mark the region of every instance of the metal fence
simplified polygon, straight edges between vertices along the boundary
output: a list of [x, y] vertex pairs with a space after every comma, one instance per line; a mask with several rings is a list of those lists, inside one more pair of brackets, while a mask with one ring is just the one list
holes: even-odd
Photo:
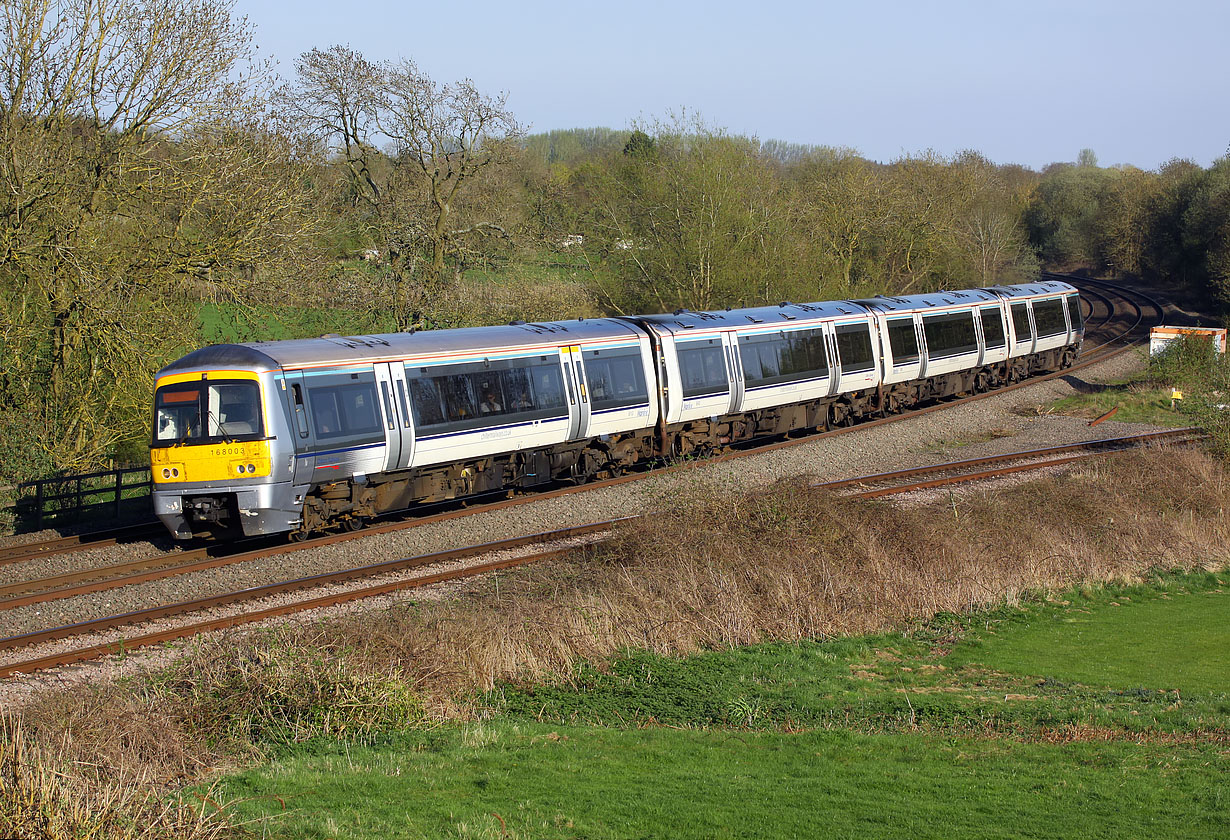
[[17, 484], [14, 508], [19, 522], [35, 529], [92, 518], [109, 518], [117, 521], [144, 518], [153, 519], [150, 500], [151, 486], [150, 468], [134, 467], [84, 474], [66, 475]]

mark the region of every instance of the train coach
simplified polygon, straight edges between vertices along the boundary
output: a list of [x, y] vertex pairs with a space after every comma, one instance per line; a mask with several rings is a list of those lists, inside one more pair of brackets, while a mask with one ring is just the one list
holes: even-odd
[[285, 532], [297, 537], [334, 527], [358, 528], [370, 517], [428, 502], [568, 480], [580, 482], [614, 475], [657, 458], [715, 451], [733, 442], [851, 423], [955, 394], [984, 390], [1071, 364], [1084, 337], [1077, 291], [1062, 281], [909, 296], [694, 312], [407, 333], [209, 346], [161, 369], [156, 378], [151, 456], [155, 512], [177, 539], [203, 533], [252, 535]]

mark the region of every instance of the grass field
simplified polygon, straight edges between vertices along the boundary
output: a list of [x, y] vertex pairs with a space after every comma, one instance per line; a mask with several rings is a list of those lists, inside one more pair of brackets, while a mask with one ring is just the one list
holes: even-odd
[[1165, 426], [1181, 427], [1193, 425], [1192, 418], [1171, 407], [1171, 389], [1136, 383], [1116, 383], [1091, 393], [1081, 393], [1059, 399], [1049, 407], [1055, 412], [1093, 419], [1117, 408], [1115, 420], [1123, 422], [1144, 423]]
[[1230, 693], [1230, 650], [1226, 625], [1230, 614], [1230, 590], [1217, 589], [1210, 591], [1178, 591], [1158, 597], [1147, 591], [1125, 592], [1105, 604], [1031, 614], [1028, 619], [1011, 624], [1000, 633], [986, 633], [978, 645], [964, 645], [950, 659], [954, 664], [977, 663], [995, 670], [1097, 686], [1119, 686], [1178, 691], [1183, 694]]
[[487, 696], [485, 722], [400, 733], [367, 745], [314, 742], [285, 751], [269, 764], [229, 779], [226, 789], [243, 816], [272, 816], [268, 828], [280, 837], [748, 838], [938, 836], [961, 837], [1210, 837], [1230, 834], [1227, 745], [1230, 741], [1230, 628], [1225, 620], [1225, 574], [1163, 578], [1151, 586], [1069, 593], [1061, 599], [966, 617], [944, 616], [907, 634], [743, 648], [677, 660], [640, 653], [582, 672], [575, 686], [505, 686]]

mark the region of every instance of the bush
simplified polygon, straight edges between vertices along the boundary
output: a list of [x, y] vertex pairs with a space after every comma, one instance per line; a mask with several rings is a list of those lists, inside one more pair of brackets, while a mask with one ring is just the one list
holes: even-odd
[[1193, 424], [1201, 427], [1210, 435], [1214, 448], [1224, 457], [1230, 457], [1230, 353], [1216, 353], [1211, 342], [1197, 336], [1188, 336], [1172, 343], [1161, 353], [1150, 358], [1145, 376], [1154, 386], [1178, 388], [1184, 394], [1179, 407], [1182, 413], [1190, 417]]
[[202, 650], [172, 667], [158, 683], [158, 692], [171, 702], [181, 704], [182, 720], [209, 740], [225, 739], [247, 745], [292, 743], [315, 737], [362, 739], [377, 731], [414, 725], [424, 718], [423, 706], [396, 669], [380, 668], [347, 650], [304, 644], [291, 644], [285, 633], [273, 630], [253, 635], [241, 646], [204, 641]]

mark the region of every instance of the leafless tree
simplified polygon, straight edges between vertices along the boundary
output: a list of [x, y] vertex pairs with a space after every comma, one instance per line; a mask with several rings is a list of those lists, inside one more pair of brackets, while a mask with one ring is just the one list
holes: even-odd
[[449, 280], [449, 259], [458, 271], [468, 240], [509, 234], [492, 213], [462, 213], [463, 201], [484, 169], [508, 161], [513, 142], [525, 133], [507, 106], [506, 93], [493, 97], [481, 93], [470, 79], [441, 86], [409, 61], [372, 63], [347, 46], [305, 52], [296, 63], [297, 80], [288, 93], [303, 124], [333, 148], [348, 173], [351, 202], [364, 213], [374, 237], [380, 244], [392, 281], [392, 305], [400, 329], [423, 325], [432, 299]]

